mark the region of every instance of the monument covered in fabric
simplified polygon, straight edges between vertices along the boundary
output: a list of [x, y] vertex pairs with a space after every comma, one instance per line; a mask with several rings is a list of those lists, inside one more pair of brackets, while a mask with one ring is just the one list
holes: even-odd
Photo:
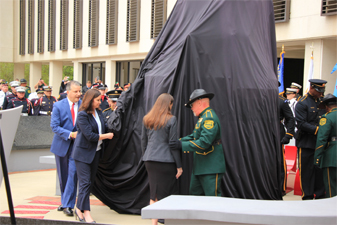
[[[183, 107], [194, 89], [201, 88], [216, 95], [211, 101], [211, 107], [216, 111], [222, 126], [222, 143], [225, 156], [227, 171], [222, 180], [222, 196], [249, 199], [264, 199], [277, 200], [282, 199], [280, 183], [280, 169], [282, 165], [282, 156], [279, 141], [277, 57], [273, 5], [271, 0], [242, 1], [224, 0], [220, 1], [200, 0], [178, 0], [162, 30], [141, 66], [138, 76], [127, 92], [122, 93], [117, 103], [118, 107], [113, 114], [122, 124], [117, 137], [107, 142], [105, 153], [100, 163], [93, 192], [101, 201], [117, 212], [139, 214], [141, 208], [149, 204], [149, 189], [146, 170], [143, 162], [140, 143], [143, 116], [150, 110], [159, 95], [163, 93], [170, 93], [175, 99], [172, 111], [178, 120], [178, 136], [182, 137], [192, 133], [197, 119], [189, 108]], [[180, 194], [188, 195], [189, 184], [193, 160], [193, 153], [182, 153], [183, 175], [179, 178]]]

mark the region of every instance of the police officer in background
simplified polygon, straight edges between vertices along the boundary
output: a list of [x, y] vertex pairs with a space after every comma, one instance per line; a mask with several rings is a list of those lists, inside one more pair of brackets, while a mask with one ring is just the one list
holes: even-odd
[[296, 97], [297, 95], [297, 89], [293, 88], [286, 88], [286, 95], [288, 102], [290, 108], [293, 114], [294, 117], [295, 115], [295, 107], [297, 103]]
[[8, 109], [8, 104], [10, 101], [12, 99], [17, 97], [17, 94], [16, 87], [19, 87], [20, 86], [20, 82], [16, 81], [12, 81], [11, 83], [10, 81], [11, 90], [12, 94], [6, 96], [3, 103], [3, 109]]
[[122, 92], [121, 90], [110, 90], [112, 91], [108, 91], [106, 94], [108, 97], [109, 108], [103, 110], [103, 116], [106, 123], [107, 121], [110, 116], [110, 115], [117, 105], [117, 102], [119, 97]]
[[[36, 110], [35, 107], [35, 103], [38, 102], [39, 99], [44, 96], [44, 92], [43, 89], [37, 89], [35, 93], [36, 94], [36, 98], [34, 97], [31, 99], [30, 100], [31, 102], [33, 107], [32, 111], [32, 115], [37, 115], [35, 114]], [[32, 96], [31, 94], [30, 96]]]
[[41, 97], [36, 103], [35, 101], [34, 107], [35, 111], [35, 115], [40, 116], [50, 116], [52, 113], [54, 103], [58, 101], [57, 100], [54, 96], [51, 96], [52, 90], [52, 86], [44, 86], [43, 88], [45, 96]]
[[11, 99], [8, 103], [7, 109], [14, 108], [18, 107], [22, 105], [23, 106], [22, 110], [21, 115], [26, 116], [31, 115], [32, 109], [32, 105], [29, 99], [25, 98], [25, 90], [26, 88], [21, 86], [17, 86], [19, 87], [16, 87], [17, 95], [17, 97]]
[[31, 93], [31, 89], [28, 85], [27, 87], [27, 80], [23, 78], [23, 79], [20, 80], [20, 86], [22, 86], [26, 88], [25, 94], [25, 98], [28, 98]]
[[98, 85], [97, 87], [98, 89], [101, 93], [101, 99], [102, 97], [100, 107], [102, 111], [103, 111], [108, 108], [109, 108], [108, 98], [107, 97], [105, 94], [106, 87], [103, 85]]
[[281, 169], [281, 173], [280, 184], [281, 185], [280, 190], [282, 190], [282, 195], [286, 195], [286, 184], [287, 180], [286, 171], [286, 163], [284, 153], [284, 145], [289, 143], [292, 138], [293, 138], [294, 134], [295, 124], [295, 120], [293, 116], [293, 114], [289, 106], [289, 104], [288, 100], [283, 97], [279, 95], [278, 97], [279, 99], [279, 111], [280, 119], [279, 117], [280, 123], [280, 136], [281, 140], [280, 140], [282, 152], [283, 165]]
[[329, 198], [337, 195], [337, 132], [337, 97], [331, 94], [327, 94], [323, 99], [322, 105], [323, 103], [326, 108], [327, 113], [322, 116], [319, 123], [319, 127], [314, 158], [315, 158], [314, 163], [316, 165], [323, 169], [323, 176], [324, 184], [326, 192], [326, 197]]
[[315, 151], [317, 134], [319, 127], [319, 121], [321, 117], [325, 112], [325, 109], [319, 109], [319, 105], [321, 101], [321, 97], [324, 95], [325, 87], [327, 81], [319, 79], [310, 79], [310, 89], [308, 93], [303, 96], [297, 104], [295, 110], [295, 118], [298, 130], [296, 134], [296, 145], [298, 148], [300, 177], [302, 193], [302, 200], [313, 199], [315, 193], [317, 199], [324, 198], [325, 194], [325, 190], [323, 180], [323, 175], [322, 170], [313, 164]]
[[299, 93], [299, 92], [302, 87], [302, 86], [294, 82], [292, 82], [290, 86], [290, 88], [296, 89], [297, 90], [296, 95], [296, 101], [300, 101], [298, 100], [302, 97]]

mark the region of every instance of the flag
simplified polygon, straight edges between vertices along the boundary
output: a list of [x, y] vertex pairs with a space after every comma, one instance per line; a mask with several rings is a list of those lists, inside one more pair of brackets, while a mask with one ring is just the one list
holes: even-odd
[[331, 74], [337, 70], [337, 62], [333, 69], [331, 73]]
[[311, 58], [309, 69], [308, 80], [306, 88], [306, 93], [308, 92], [310, 88], [310, 84], [309, 80], [312, 79], [313, 79], [313, 72], [314, 66], [313, 57], [313, 53], [312, 51]]
[[[337, 97], [337, 80], [336, 78], [336, 82], [333, 95]], [[337, 65], [337, 64], [336, 63], [336, 65]], [[336, 66], [335, 65], [335, 67], [336, 67]]]
[[278, 80], [280, 84], [279, 89], [279, 93], [284, 92], [284, 55], [285, 51], [282, 51], [280, 54], [280, 59], [278, 67]]

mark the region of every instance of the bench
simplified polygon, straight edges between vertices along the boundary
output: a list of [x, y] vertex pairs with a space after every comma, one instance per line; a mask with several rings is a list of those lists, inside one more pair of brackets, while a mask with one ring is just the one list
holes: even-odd
[[165, 219], [165, 225], [182, 224], [283, 224], [336, 224], [337, 218], [337, 197], [327, 199], [302, 201], [253, 200], [221, 197], [172, 195], [161, 200], [156, 203], [143, 208], [141, 212], [142, 219]]

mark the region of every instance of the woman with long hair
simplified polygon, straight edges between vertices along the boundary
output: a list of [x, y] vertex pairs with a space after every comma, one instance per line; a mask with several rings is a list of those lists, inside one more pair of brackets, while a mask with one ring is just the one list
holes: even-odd
[[[177, 194], [178, 189], [176, 180], [180, 177], [183, 171], [182, 170], [180, 151], [174, 149], [170, 149], [169, 142], [177, 140], [177, 118], [171, 114], [174, 99], [169, 93], [162, 93], [157, 99], [151, 110], [144, 116], [143, 120], [142, 139], [141, 143], [143, 154], [143, 159], [148, 175], [150, 190], [150, 205], [172, 194]], [[152, 219], [152, 224], [157, 224], [158, 220], [156, 219]]]
[[82, 222], [95, 223], [90, 213], [90, 202], [89, 200], [90, 192], [94, 182], [100, 157], [102, 153], [103, 147], [102, 140], [107, 139], [112, 139], [114, 134], [112, 133], [105, 133], [105, 129], [106, 127], [102, 113], [99, 107], [101, 102], [101, 95], [100, 91], [93, 89], [89, 89], [85, 94], [77, 116], [76, 124], [78, 132], [74, 144], [72, 156], [75, 162], [79, 184], [79, 189], [77, 202], [75, 210], [75, 218], [80, 220]]

